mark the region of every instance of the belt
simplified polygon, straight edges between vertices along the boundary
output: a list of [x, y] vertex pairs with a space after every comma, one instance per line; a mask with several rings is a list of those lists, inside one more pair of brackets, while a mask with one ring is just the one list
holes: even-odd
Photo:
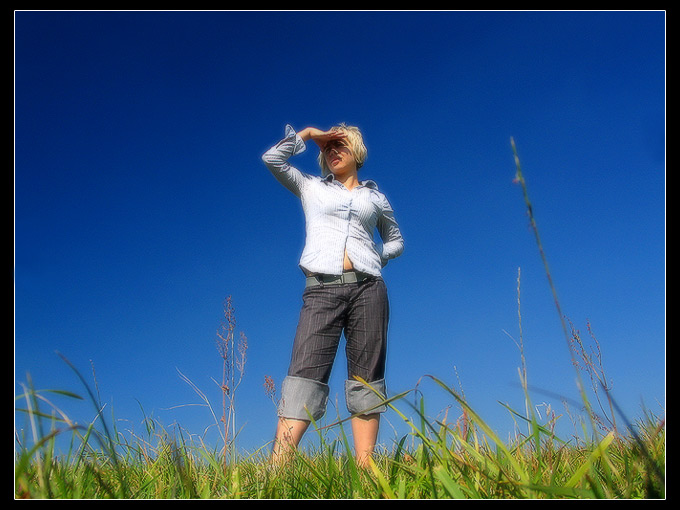
[[349, 272], [345, 272], [340, 275], [331, 275], [319, 274], [306, 277], [306, 287], [330, 285], [338, 285], [348, 283], [359, 283], [373, 277], [369, 274], [351, 271]]

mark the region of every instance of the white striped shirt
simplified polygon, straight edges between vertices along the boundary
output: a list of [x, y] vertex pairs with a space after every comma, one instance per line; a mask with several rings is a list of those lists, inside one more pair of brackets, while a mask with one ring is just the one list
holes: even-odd
[[[404, 247], [403, 239], [392, 208], [386, 197], [372, 180], [361, 181], [359, 186], [349, 190], [331, 174], [325, 177], [307, 174], [290, 165], [288, 160], [291, 156], [302, 153], [306, 148], [305, 143], [290, 125], [286, 125], [284, 139], [264, 153], [262, 160], [275, 177], [288, 189], [301, 199], [306, 222], [306, 241], [299, 263], [305, 274], [323, 274], [338, 275], [342, 273], [345, 250], [356, 271], [378, 276], [388, 261], [400, 255]], [[373, 232], [377, 229], [382, 241], [381, 245], [375, 244]]]

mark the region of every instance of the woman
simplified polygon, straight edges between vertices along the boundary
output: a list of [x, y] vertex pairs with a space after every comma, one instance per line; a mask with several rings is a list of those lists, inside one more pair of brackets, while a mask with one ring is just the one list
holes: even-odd
[[[356, 127], [341, 124], [327, 131], [309, 127], [297, 132], [288, 124], [285, 130], [285, 137], [262, 156], [263, 161], [275, 177], [288, 189], [301, 199], [306, 221], [306, 242], [299, 264], [307, 279], [288, 373], [283, 382], [278, 411], [279, 419], [273, 452], [275, 462], [298, 445], [311, 420], [317, 420], [324, 415], [329, 391], [328, 382], [341, 334], [345, 334], [349, 377], [345, 384], [346, 405], [350, 413], [357, 461], [365, 466], [373, 452], [378, 434], [380, 413], [387, 409], [382, 403], [386, 394], [384, 381], [388, 315], [387, 291], [380, 272], [387, 262], [403, 252], [403, 239], [388, 200], [371, 180], [360, 181], [357, 174], [368, 154], [360, 132]], [[320, 147], [318, 161], [322, 170], [322, 176], [307, 175], [289, 164], [288, 158], [304, 151], [310, 139]], [[375, 228], [379, 232], [383, 245], [377, 245], [372, 238]]]

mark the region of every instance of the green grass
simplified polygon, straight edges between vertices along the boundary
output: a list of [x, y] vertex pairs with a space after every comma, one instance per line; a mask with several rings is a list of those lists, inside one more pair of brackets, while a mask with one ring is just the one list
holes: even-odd
[[[331, 441], [328, 429], [319, 432], [315, 445], [298, 452], [288, 464], [274, 467], [268, 462], [269, 445], [252, 455], [224, 462], [223, 450], [190, 441], [182, 430], [170, 433], [154, 420], [146, 419], [143, 435], [124, 434], [103, 428], [103, 416], [98, 416], [98, 426], [76, 426], [60, 411], [42, 409], [50, 405], [44, 394], [29, 387], [18, 399], [27, 402], [27, 414], [38, 443], [31, 448], [19, 446], [16, 457], [15, 488], [17, 498], [129, 498], [172, 499], [181, 498], [314, 499], [385, 498], [414, 499], [449, 498], [664, 498], [665, 422], [649, 413], [625, 435], [614, 430], [566, 441], [556, 437], [550, 420], [544, 422], [512, 412], [528, 429], [528, 435], [518, 435], [511, 441], [502, 441], [453, 389], [434, 377], [433, 381], [461, 407], [461, 417], [453, 423], [427, 419], [425, 396], [420, 396], [413, 421], [397, 408], [406, 401], [401, 394], [390, 401], [391, 412], [403, 419], [411, 430], [393, 443], [389, 450], [378, 453], [369, 470], [356, 467], [342, 423], [334, 424], [335, 436]], [[67, 454], [55, 455], [55, 441], [60, 434], [72, 438]]]
[[[581, 426], [581, 434], [558, 438], [555, 432], [558, 418], [554, 411], [539, 417], [532, 406], [522, 343], [519, 271], [517, 280], [519, 339], [515, 341], [521, 353], [520, 379], [525, 403], [523, 412], [505, 406], [517, 423], [515, 436], [503, 441], [466, 400], [463, 394], [435, 377], [427, 376], [461, 414], [454, 420], [429, 418], [426, 397], [419, 388], [387, 399], [389, 418], [403, 421], [408, 431], [388, 445], [382, 445], [367, 470], [356, 466], [345, 430], [346, 419], [317, 430], [315, 441], [281, 467], [269, 464], [270, 444], [249, 455], [236, 455], [229, 442], [231, 415], [235, 409], [234, 392], [229, 403], [223, 401], [224, 447], [210, 447], [178, 426], [169, 432], [156, 420], [145, 416], [142, 433], [122, 432], [109, 425], [103, 406], [80, 372], [64, 358], [83, 383], [87, 397], [60, 390], [35, 390], [29, 377], [17, 399], [17, 411], [27, 419], [26, 429], [16, 432], [15, 498], [86, 499], [110, 498], [141, 499], [223, 498], [228, 499], [440, 499], [506, 499], [665, 498], [665, 418], [647, 411], [632, 424], [618, 410], [604, 372], [599, 344], [588, 325], [594, 346], [588, 346], [572, 324], [570, 332], [552, 281], [513, 141], [517, 173], [560, 320], [578, 378], [583, 414], [572, 419]], [[53, 402], [53, 394], [66, 399], [91, 400], [95, 416], [86, 426], [75, 422]], [[234, 358], [233, 330], [226, 331], [221, 351], [224, 361]], [[223, 388], [239, 386], [233, 372], [223, 371]], [[57, 455], [57, 442], [69, 446]], [[590, 383], [589, 393], [581, 377], [584, 373]]]

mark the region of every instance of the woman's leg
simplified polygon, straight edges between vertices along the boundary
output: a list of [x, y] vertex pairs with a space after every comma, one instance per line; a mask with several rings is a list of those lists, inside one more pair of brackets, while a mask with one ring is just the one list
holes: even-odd
[[303, 303], [293, 346], [292, 356], [287, 375], [283, 382], [278, 409], [279, 417], [272, 458], [276, 461], [281, 460], [298, 445], [311, 421], [320, 419], [325, 412], [328, 395], [328, 381], [344, 324], [343, 290], [338, 286], [308, 287], [303, 294]]
[[[386, 407], [381, 404], [386, 392], [384, 379], [387, 344], [387, 329], [389, 317], [389, 306], [386, 287], [381, 278], [360, 284], [349, 308], [345, 333], [347, 341], [348, 379], [346, 386], [347, 408], [353, 414], [358, 414], [352, 420], [352, 427], [357, 463], [362, 466], [367, 466], [376, 444], [379, 427], [380, 413], [385, 411]], [[370, 388], [356, 380], [355, 376], [360, 377], [369, 384]]]
[[369, 460], [372, 456], [376, 445], [379, 427], [380, 413], [371, 413], [373, 414], [363, 415], [352, 418], [351, 423], [355, 449], [355, 456], [357, 464], [361, 467], [368, 467]]
[[279, 418], [272, 453], [272, 462], [277, 465], [283, 464], [290, 459], [293, 452], [294, 452], [308, 427], [310, 421], [283, 418]]

